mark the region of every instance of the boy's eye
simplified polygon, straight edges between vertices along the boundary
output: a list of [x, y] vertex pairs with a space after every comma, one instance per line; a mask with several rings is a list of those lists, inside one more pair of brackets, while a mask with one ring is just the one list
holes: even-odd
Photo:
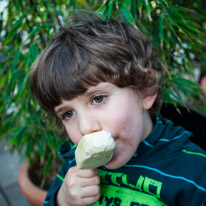
[[104, 102], [104, 101], [106, 97], [107, 96], [98, 95], [100, 96], [96, 96], [92, 99], [92, 103], [95, 104], [99, 104], [103, 102]]
[[76, 113], [72, 110], [68, 111], [63, 114], [63, 119], [69, 119]]

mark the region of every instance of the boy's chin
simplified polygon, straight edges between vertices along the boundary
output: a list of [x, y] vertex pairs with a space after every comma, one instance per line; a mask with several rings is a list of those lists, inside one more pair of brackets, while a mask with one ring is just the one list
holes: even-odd
[[112, 160], [114, 159], [111, 160], [103, 166], [108, 169], [117, 169], [123, 166], [125, 164], [119, 164], [116, 162]]

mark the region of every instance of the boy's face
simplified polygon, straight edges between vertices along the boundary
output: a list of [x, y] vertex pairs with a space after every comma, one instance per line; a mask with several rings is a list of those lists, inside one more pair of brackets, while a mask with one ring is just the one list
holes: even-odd
[[55, 112], [61, 119], [72, 142], [77, 145], [83, 136], [90, 133], [103, 130], [109, 131], [116, 142], [116, 146], [112, 160], [104, 166], [110, 169], [119, 168], [128, 162], [134, 154], [140, 142], [149, 135], [152, 129], [152, 123], [147, 111], [152, 105], [155, 99], [156, 95], [142, 99], [132, 88], [119, 88], [111, 83], [103, 82], [94, 87], [90, 87], [86, 93], [68, 101], [63, 99], [61, 104], [55, 107]]

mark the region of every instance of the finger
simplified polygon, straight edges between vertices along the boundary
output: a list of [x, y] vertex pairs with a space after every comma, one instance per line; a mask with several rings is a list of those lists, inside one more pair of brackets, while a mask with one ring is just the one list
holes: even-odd
[[80, 186], [85, 187], [93, 185], [99, 185], [100, 183], [100, 177], [98, 175], [88, 178], [83, 178], [79, 179], [80, 183], [81, 181]]
[[98, 185], [90, 185], [92, 186], [83, 187], [81, 188], [81, 192], [82, 196], [80, 197], [84, 198], [89, 197], [94, 197], [99, 195], [100, 193], [100, 186]]
[[74, 175], [82, 177], [90, 177], [94, 176], [98, 174], [98, 170], [96, 168], [94, 169], [86, 169], [82, 170], [80, 169], [76, 166], [72, 167], [68, 170], [67, 174], [68, 173], [70, 176]]
[[97, 194], [97, 195], [89, 197], [86, 197], [82, 198], [82, 200], [84, 203], [84, 205], [89, 205], [94, 203], [98, 201], [100, 197], [100, 194]]
[[86, 169], [82, 170], [78, 169], [77, 175], [80, 177], [88, 178], [91, 177], [96, 176], [98, 174], [98, 170], [96, 168], [94, 169]]

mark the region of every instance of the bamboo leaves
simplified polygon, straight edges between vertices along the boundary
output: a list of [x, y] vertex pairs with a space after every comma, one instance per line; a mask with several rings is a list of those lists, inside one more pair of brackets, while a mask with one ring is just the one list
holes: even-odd
[[135, 23], [135, 21], [132, 15], [128, 9], [129, 8], [125, 6], [127, 5], [122, 4], [121, 6], [120, 4], [120, 10], [123, 15], [129, 24], [130, 23], [132, 25], [136, 24]]
[[22, 23], [24, 19], [24, 16], [23, 16], [15, 22], [13, 24], [10, 31], [7, 36], [5, 42], [5, 44], [8, 44], [15, 35], [17, 31], [21, 26]]

